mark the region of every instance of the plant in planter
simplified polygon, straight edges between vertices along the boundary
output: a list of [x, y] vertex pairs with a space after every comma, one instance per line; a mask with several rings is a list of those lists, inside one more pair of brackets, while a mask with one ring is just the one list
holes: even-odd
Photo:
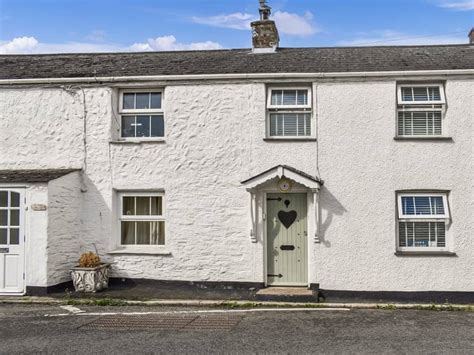
[[101, 263], [100, 257], [96, 254], [92, 252], [88, 252], [82, 254], [78, 262], [80, 264], [71, 270], [71, 275], [76, 292], [95, 292], [103, 289], [108, 288], [109, 272], [110, 264], [105, 263]]

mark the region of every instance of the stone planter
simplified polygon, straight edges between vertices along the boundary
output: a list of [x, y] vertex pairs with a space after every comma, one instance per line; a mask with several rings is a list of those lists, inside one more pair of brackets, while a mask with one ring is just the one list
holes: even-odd
[[108, 288], [109, 274], [109, 270], [110, 264], [104, 263], [99, 266], [94, 268], [90, 268], [76, 267], [71, 270], [71, 274], [76, 293], [77, 292], [91, 292], [93, 293]]

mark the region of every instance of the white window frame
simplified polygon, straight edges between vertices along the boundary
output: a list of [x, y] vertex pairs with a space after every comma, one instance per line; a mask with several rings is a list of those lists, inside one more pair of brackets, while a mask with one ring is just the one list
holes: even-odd
[[[398, 84], [397, 87], [396, 135], [396, 137], [409, 138], [416, 139], [446, 137], [446, 129], [444, 120], [446, 108], [446, 100], [444, 86], [443, 84], [435, 83], [417, 83], [415, 84]], [[420, 135], [410, 134], [412, 135], [404, 134], [399, 134], [399, 112], [439, 112], [441, 116], [441, 134]], [[402, 88], [414, 88], [417, 87], [438, 87], [440, 92], [440, 101], [403, 101], [402, 92]]]
[[[167, 231], [166, 210], [165, 192], [128, 191], [122, 191], [118, 193], [118, 241], [118, 246], [123, 249], [136, 249], [149, 248], [160, 249], [164, 248], [167, 244], [168, 235]], [[159, 222], [160, 221], [164, 222], [165, 230], [165, 244], [122, 244], [122, 221], [155, 221]], [[123, 214], [123, 197], [162, 197], [162, 215], [145, 215], [141, 216], [134, 215], [128, 216]]]
[[[164, 91], [166, 91], [162, 88], [156, 88], [152, 89], [148, 88], [139, 88], [135, 89], [132, 88], [128, 89], [123, 89], [119, 91], [119, 106], [118, 111], [120, 119], [120, 131], [119, 135], [121, 140], [130, 141], [164, 141], [166, 134], [166, 124], [164, 110]], [[163, 137], [122, 137], [122, 116], [135, 115], [133, 116], [141, 115], [162, 115], [164, 122], [164, 133]], [[154, 109], [123, 109], [123, 100], [124, 94], [128, 93], [161, 93], [161, 109], [152, 108]]]
[[[314, 139], [316, 136], [314, 119], [313, 118], [313, 104], [312, 85], [306, 86], [271, 86], [267, 87], [266, 116], [266, 138], [273, 140], [297, 140]], [[286, 113], [293, 113], [310, 114], [310, 126], [311, 134], [303, 136], [274, 136], [270, 135], [270, 115], [277, 113], [283, 114]], [[271, 98], [272, 100], [272, 90], [292, 90], [307, 91], [307, 105], [272, 105]]]
[[[398, 209], [396, 228], [396, 249], [399, 251], [433, 252], [434, 251], [450, 251], [450, 239], [448, 233], [448, 228], [450, 220], [450, 212], [449, 207], [448, 192], [397, 192], [397, 211]], [[426, 247], [409, 246], [401, 247], [399, 239], [400, 237], [399, 222], [445, 222], [445, 247], [434, 247], [430, 246]], [[442, 197], [443, 200], [444, 214], [440, 215], [411, 215], [403, 214], [402, 197]]]
[[[429, 83], [417, 84], [398, 84], [397, 89], [397, 99], [398, 105], [444, 105], [446, 102], [444, 88], [443, 84], [435, 83], [437, 84]], [[440, 101], [403, 101], [402, 96], [402, 88], [414, 88], [416, 87], [438, 87], [440, 92]]]

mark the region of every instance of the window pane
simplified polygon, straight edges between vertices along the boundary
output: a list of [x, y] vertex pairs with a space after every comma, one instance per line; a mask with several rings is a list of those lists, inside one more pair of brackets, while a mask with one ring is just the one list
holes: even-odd
[[283, 91], [281, 90], [272, 90], [271, 104], [274, 105], [282, 105]]
[[19, 229], [15, 228], [14, 229], [10, 229], [10, 244], [14, 245], [18, 245], [19, 243]]
[[437, 247], [444, 247], [446, 246], [445, 231], [445, 223], [443, 222], [439, 222], [435, 223], [431, 223], [436, 226], [437, 240]]
[[297, 105], [307, 105], [308, 101], [308, 91], [306, 90], [298, 90], [297, 93]]
[[287, 113], [283, 115], [283, 126], [284, 136], [297, 136], [297, 121], [296, 123], [297, 118], [297, 114]]
[[20, 222], [19, 224], [20, 211], [18, 210], [10, 210], [10, 225], [13, 226], [19, 226]]
[[7, 243], [7, 229], [1, 229], [0, 227], [0, 245], [6, 245]]
[[155, 109], [159, 109], [161, 108], [162, 100], [161, 98], [162, 94], [157, 92], [153, 93], [151, 93], [151, 108]]
[[399, 246], [401, 247], [405, 247], [406, 245], [406, 227], [405, 229], [406, 223], [404, 222], [399, 222]]
[[128, 245], [135, 244], [135, 222], [128, 222], [122, 221], [121, 224], [121, 243], [124, 245]]
[[136, 222], [137, 224], [137, 245], [149, 245], [150, 243], [150, 226], [151, 222]]
[[151, 244], [156, 245], [164, 245], [165, 243], [165, 224], [162, 220], [157, 222], [151, 222]]
[[426, 101], [428, 100], [427, 89], [426, 87], [414, 87], [413, 89], [413, 93], [414, 101]]
[[149, 109], [150, 107], [150, 93], [137, 93], [136, 96], [136, 104], [135, 108], [138, 109]]
[[7, 207], [8, 205], [8, 192], [6, 191], [0, 191], [0, 207]]
[[10, 194], [11, 198], [10, 203], [11, 207], [19, 207], [20, 205], [20, 194], [15, 192], [11, 192]]
[[428, 88], [429, 92], [429, 99], [432, 101], [440, 101], [441, 99], [441, 97], [439, 87], [430, 87]]
[[430, 238], [429, 237], [429, 223], [427, 222], [416, 222], [415, 224], [414, 222], [415, 228], [415, 237], [414, 246], [417, 247], [428, 247]]
[[137, 116], [136, 131], [136, 137], [150, 137], [150, 116], [143, 116], [139, 115], [141, 116]]
[[404, 87], [402, 89], [401, 87], [402, 96], [402, 100], [405, 101], [413, 101], [412, 92], [412, 88]]
[[150, 197], [136, 197], [136, 215], [150, 215]]
[[151, 116], [151, 137], [164, 137], [164, 119], [163, 115], [155, 115]]
[[417, 196], [419, 197], [415, 197], [415, 211], [416, 215], [430, 215], [431, 213], [430, 203], [430, 199], [429, 197], [425, 197]]
[[431, 197], [432, 209], [432, 213], [435, 214], [441, 215], [445, 214], [443, 199], [441, 196], [434, 196], [436, 197]]
[[135, 116], [122, 116], [122, 137], [135, 137]]
[[151, 197], [151, 215], [160, 215], [160, 217], [163, 213], [162, 210], [162, 197], [160, 196], [154, 196], [156, 197]]
[[7, 226], [8, 224], [8, 210], [0, 210], [0, 226]]
[[124, 196], [122, 200], [123, 202], [123, 212], [122, 210], [123, 215], [135, 215], [135, 199], [134, 197]]
[[123, 96], [123, 109], [134, 109], [135, 94], [133, 93], [124, 93]]
[[296, 105], [297, 90], [284, 90], [283, 93], [283, 105]]

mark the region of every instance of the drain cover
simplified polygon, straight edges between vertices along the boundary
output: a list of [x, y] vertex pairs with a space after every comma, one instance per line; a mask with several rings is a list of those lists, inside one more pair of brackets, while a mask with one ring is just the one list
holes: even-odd
[[97, 319], [81, 327], [84, 329], [145, 329], [171, 330], [231, 330], [239, 323], [242, 317], [235, 315], [228, 316], [226, 315], [207, 315], [203, 316], [199, 315], [165, 315], [148, 314], [144, 315], [107, 315]]

